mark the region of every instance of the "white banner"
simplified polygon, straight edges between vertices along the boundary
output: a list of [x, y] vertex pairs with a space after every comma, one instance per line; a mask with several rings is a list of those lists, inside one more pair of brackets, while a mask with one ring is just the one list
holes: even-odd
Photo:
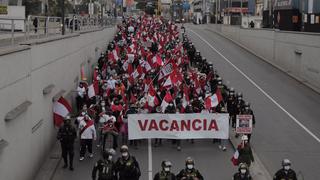
[[196, 113], [192, 114], [128, 114], [128, 123], [129, 139], [142, 139], [153, 138], [176, 139], [205, 139], [210, 138], [225, 139], [229, 139], [229, 114], [225, 113], [221, 114]]

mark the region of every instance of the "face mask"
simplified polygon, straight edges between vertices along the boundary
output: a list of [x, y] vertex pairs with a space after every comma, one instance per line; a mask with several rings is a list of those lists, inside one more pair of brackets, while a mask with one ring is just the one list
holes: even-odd
[[170, 168], [169, 167], [165, 167], [164, 170], [165, 172], [169, 172], [170, 170]]
[[127, 151], [126, 153], [125, 151], [123, 154], [122, 152], [122, 157], [127, 157], [128, 155]]
[[284, 166], [285, 171], [286, 170], [289, 170], [290, 168], [290, 166]]
[[108, 156], [108, 160], [112, 161], [110, 160], [112, 160], [112, 156], [110, 156], [112, 155]]
[[245, 174], [246, 173], [246, 169], [242, 169], [240, 170], [241, 174]]
[[174, 105], [173, 104], [169, 104], [170, 107]]
[[87, 113], [83, 112], [81, 114], [82, 116], [86, 116], [84, 115]]
[[193, 169], [193, 165], [192, 164], [188, 164], [190, 165], [187, 165], [188, 170], [189, 169]]

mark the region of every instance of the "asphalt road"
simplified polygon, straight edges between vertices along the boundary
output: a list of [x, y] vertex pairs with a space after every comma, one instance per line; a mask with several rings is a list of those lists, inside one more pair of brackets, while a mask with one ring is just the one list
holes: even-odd
[[[292, 162], [292, 168], [299, 172], [299, 180], [316, 180], [320, 179], [319, 166], [320, 168], [320, 142], [316, 138], [320, 138], [320, 95], [276, 68], [255, 56], [228, 40], [212, 31], [208, 25], [187, 25], [187, 33], [203, 56], [212, 61], [227, 85], [233, 87], [244, 94], [244, 99], [249, 101], [255, 113], [257, 123], [254, 132], [252, 143], [253, 148], [269, 172], [273, 175], [276, 170], [280, 168], [280, 163], [283, 158], [289, 158]], [[315, 138], [311, 136], [308, 130], [316, 136]], [[300, 126], [295, 120], [301, 122]], [[305, 130], [301, 126], [306, 128]]]

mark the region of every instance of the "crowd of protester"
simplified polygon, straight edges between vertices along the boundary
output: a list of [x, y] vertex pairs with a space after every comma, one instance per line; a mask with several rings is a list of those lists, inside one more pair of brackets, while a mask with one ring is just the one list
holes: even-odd
[[[94, 70], [91, 84], [85, 81], [79, 82], [77, 101], [77, 109], [79, 114], [74, 123], [79, 127], [80, 139], [80, 162], [85, 159], [86, 149], [89, 153], [89, 157], [93, 158], [93, 141], [98, 139], [97, 146], [102, 148], [103, 158], [95, 164], [91, 178], [96, 179], [96, 171], [100, 180], [116, 179], [123, 180], [138, 180], [141, 174], [137, 160], [128, 153], [128, 145], [138, 148], [140, 142], [136, 140], [128, 140], [128, 114], [147, 113], [229, 113], [231, 127], [236, 128], [236, 116], [241, 114], [252, 115], [254, 125], [255, 119], [249, 103], [244, 101], [242, 93], [236, 93], [234, 88], [226, 86], [211, 62], [206, 60], [196, 48], [185, 33], [180, 34], [178, 26], [173, 23], [162, 18], [152, 18], [145, 15], [135, 19], [131, 17], [124, 19], [122, 23], [117, 26], [117, 31], [112, 41], [108, 43], [106, 52], [102, 53]], [[237, 164], [240, 170], [234, 175], [234, 179], [251, 179], [249, 168], [254, 159], [250, 145], [251, 134], [242, 135], [242, 143], [238, 146], [239, 158]], [[154, 179], [200, 179], [204, 179], [199, 171], [194, 168], [194, 162], [192, 158], [186, 158], [186, 168], [175, 176], [170, 170], [171, 161], [162, 161], [162, 171], [156, 174]], [[76, 130], [70, 126], [70, 118], [66, 118], [65, 125], [60, 129], [58, 137], [61, 141], [63, 137], [70, 136], [65, 142], [73, 143], [76, 136]], [[63, 146], [64, 168], [69, 167], [73, 171], [73, 147]], [[214, 94], [221, 94], [222, 100], [214, 107], [207, 104], [205, 99]], [[111, 161], [120, 140], [122, 145], [120, 149], [121, 157], [115, 162]], [[213, 142], [219, 142], [219, 148], [226, 151], [226, 140], [214, 138]], [[176, 144], [177, 150], [181, 151], [181, 140], [172, 140], [172, 144]], [[162, 139], [155, 139], [152, 144], [157, 147], [162, 145]], [[112, 145], [105, 142], [108, 137], [112, 137]], [[93, 87], [93, 92], [89, 90], [89, 86]], [[70, 160], [66, 159], [69, 153]], [[108, 147], [114, 149], [107, 151]], [[195, 140], [189, 140], [192, 144]]]

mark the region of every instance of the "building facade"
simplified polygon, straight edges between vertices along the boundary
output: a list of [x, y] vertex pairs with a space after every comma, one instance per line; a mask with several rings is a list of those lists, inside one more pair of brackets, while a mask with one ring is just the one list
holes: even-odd
[[298, 31], [316, 32], [320, 32], [320, 1], [316, 0], [274, 0], [273, 2], [270, 0], [264, 0], [263, 23], [264, 27], [269, 28], [276, 28], [281, 30]]

